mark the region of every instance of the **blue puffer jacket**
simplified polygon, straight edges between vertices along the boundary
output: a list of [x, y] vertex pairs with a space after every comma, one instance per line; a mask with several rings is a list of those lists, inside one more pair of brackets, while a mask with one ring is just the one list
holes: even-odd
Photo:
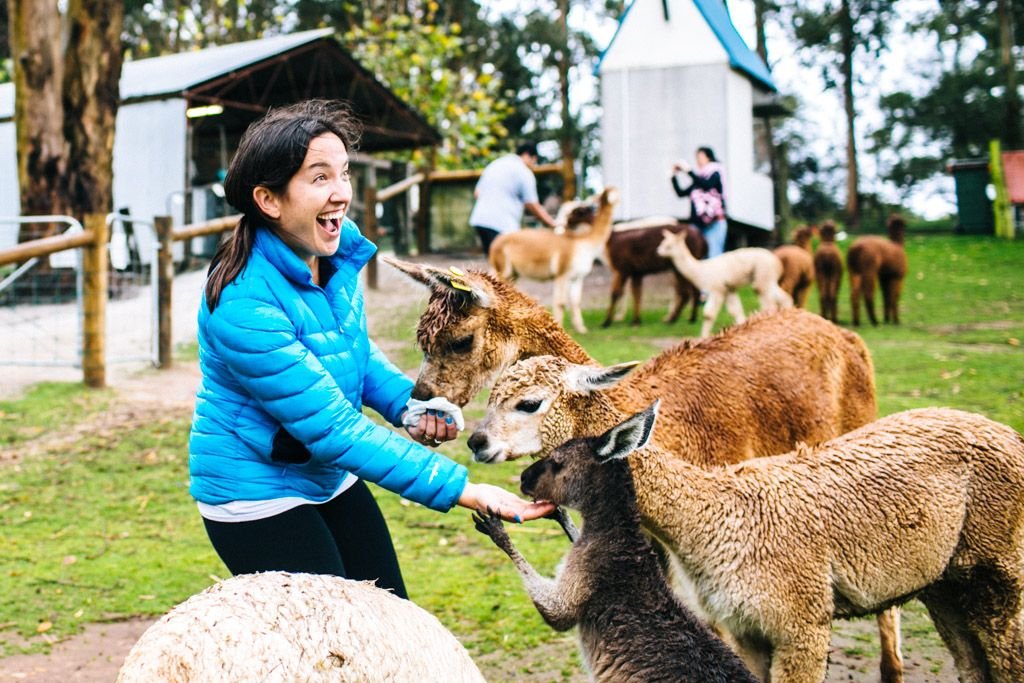
[[[390, 363], [368, 337], [359, 272], [376, 249], [347, 218], [342, 225], [340, 250], [327, 263], [335, 270], [322, 288], [314, 285], [308, 267], [267, 228], [258, 229], [247, 267], [222, 293], [217, 308], [210, 313], [204, 299], [199, 312], [199, 359], [202, 372], [190, 437], [191, 494], [200, 502], [216, 505], [238, 500], [264, 500], [295, 496], [318, 502], [328, 499], [349, 472], [426, 506], [445, 512], [456, 503], [467, 481], [466, 468], [371, 421], [360, 412], [364, 403], [397, 426], [412, 389], [413, 382]], [[273, 445], [283, 438], [300, 442], [310, 453], [304, 462], [288, 462]]]

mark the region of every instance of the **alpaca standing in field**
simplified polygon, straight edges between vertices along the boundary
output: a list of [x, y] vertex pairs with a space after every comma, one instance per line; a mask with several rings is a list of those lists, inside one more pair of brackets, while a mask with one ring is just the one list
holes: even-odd
[[606, 246], [607, 258], [612, 274], [610, 301], [606, 317], [601, 326], [608, 327], [615, 320], [621, 319], [616, 314], [616, 309], [624, 290], [625, 282], [629, 282], [633, 303], [632, 325], [640, 325], [643, 278], [647, 275], [671, 270], [674, 278], [674, 301], [663, 321], [667, 323], [675, 322], [688, 301], [692, 301], [690, 322], [695, 322], [699, 303], [699, 290], [673, 267], [671, 260], [655, 253], [662, 236], [661, 231], [684, 232], [691, 252], [698, 258], [704, 258], [707, 252], [707, 242], [697, 228], [669, 217], [658, 217], [616, 224]]
[[703, 322], [700, 335], [703, 339], [709, 335], [723, 303], [736, 323], [741, 323], [746, 319], [737, 290], [750, 285], [758, 295], [760, 311], [772, 311], [793, 306], [792, 298], [780, 288], [779, 281], [782, 275], [782, 265], [778, 257], [766, 249], [753, 247], [734, 250], [706, 260], [698, 260], [690, 251], [684, 239], [669, 231], [663, 231], [663, 238], [657, 249], [658, 254], [671, 259], [676, 269], [702, 291], [706, 293], [707, 298], [703, 309]]
[[619, 193], [614, 187], [607, 187], [599, 196], [597, 209], [590, 231], [585, 233], [566, 232], [560, 234], [539, 230], [523, 230], [499, 235], [492, 244], [489, 253], [490, 266], [499, 277], [512, 282], [520, 276], [538, 280], [554, 280], [552, 311], [555, 319], [561, 323], [565, 306], [569, 306], [573, 328], [579, 333], [585, 333], [587, 329], [583, 321], [581, 307], [584, 278], [591, 272], [595, 260], [603, 256], [605, 246], [612, 229], [614, 207], [619, 203]]
[[773, 253], [777, 256], [782, 264], [783, 272], [779, 282], [781, 289], [791, 296], [796, 307], [803, 308], [815, 277], [812, 252], [810, 244], [813, 232], [811, 228], [804, 226], [794, 231], [792, 238], [794, 243], [782, 245], [774, 249]]
[[883, 295], [884, 319], [886, 323], [899, 324], [899, 301], [908, 266], [904, 243], [906, 224], [899, 215], [893, 214], [887, 224], [889, 239], [873, 235], [863, 236], [854, 241], [847, 252], [847, 263], [851, 292], [852, 321], [855, 326], [860, 324], [859, 303], [863, 299], [868, 317], [872, 325], [878, 325], [874, 307], [874, 295], [876, 283], [880, 285]]
[[[629, 459], [644, 527], [666, 545], [695, 594], [699, 607], [713, 623], [728, 631], [747, 665], [764, 681], [775, 683], [820, 683], [826, 675], [832, 618], [874, 615], [917, 596], [924, 603], [954, 659], [961, 681], [1005, 683], [1024, 682], [1024, 438], [1011, 428], [975, 414], [934, 407], [893, 414], [813, 448], [801, 445], [790, 453], [709, 469], [700, 468], [652, 444]], [[532, 466], [570, 477], [572, 466], [557, 448], [567, 439], [596, 433], [624, 419], [601, 389], [621, 379], [631, 364], [602, 368], [570, 364], [563, 358], [539, 355], [514, 364], [494, 386], [481, 428], [484, 441], [505, 444], [519, 454], [546, 457]]]
[[[736, 655], [677, 599], [664, 576], [649, 538], [641, 532], [639, 508], [626, 457], [646, 444], [654, 425], [657, 403], [642, 413], [614, 427], [599, 437], [574, 440], [562, 445], [546, 460], [526, 468], [521, 477], [523, 494], [580, 510], [584, 529], [574, 542], [555, 580], [543, 578], [515, 548], [498, 515], [475, 514], [476, 529], [485, 534], [512, 559], [536, 608], [551, 627], [562, 632], [577, 625], [581, 654], [592, 681], [614, 683], [629, 681], [677, 683], [758, 683]], [[551, 462], [565, 463], [563, 468], [551, 468]]]
[[835, 242], [836, 232], [836, 225], [829, 220], [823, 223], [819, 230], [820, 242], [814, 254], [814, 269], [819, 295], [821, 316], [834, 323], [838, 322], [837, 306], [839, 290], [841, 286], [843, 271], [842, 255]]

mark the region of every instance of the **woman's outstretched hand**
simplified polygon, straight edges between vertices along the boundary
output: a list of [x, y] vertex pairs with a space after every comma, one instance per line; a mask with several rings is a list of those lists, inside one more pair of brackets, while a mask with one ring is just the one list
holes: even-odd
[[467, 483], [458, 502], [460, 506], [483, 512], [492, 511], [501, 516], [504, 520], [519, 523], [547, 516], [553, 513], [557, 507], [552, 503], [544, 501], [533, 502], [524, 500], [513, 493], [494, 485]]
[[424, 445], [435, 446], [443, 442], [455, 439], [458, 435], [459, 431], [453, 418], [442, 411], [436, 410], [429, 410], [420, 417], [416, 424], [406, 426], [407, 431], [414, 440]]

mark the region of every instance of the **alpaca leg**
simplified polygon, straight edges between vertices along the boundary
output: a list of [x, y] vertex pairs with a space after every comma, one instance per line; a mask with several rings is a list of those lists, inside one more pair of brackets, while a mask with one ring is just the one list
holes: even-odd
[[794, 301], [792, 297], [785, 291], [776, 285], [772, 289], [772, 296], [775, 307], [775, 310], [784, 310], [782, 309], [793, 307]]
[[588, 332], [583, 320], [581, 311], [582, 297], [582, 293], [584, 281], [583, 277], [569, 281], [569, 302], [571, 314], [572, 324], [577, 333], [584, 334]]
[[615, 318], [616, 309], [624, 291], [624, 282], [625, 280], [620, 272], [613, 270], [611, 286], [610, 301], [605, 320], [603, 320], [602, 327], [608, 328]]
[[643, 275], [633, 275], [630, 280], [630, 286], [632, 298], [632, 315], [631, 324], [638, 327], [641, 323], [641, 319], [643, 284]]
[[902, 280], [897, 278], [892, 278], [883, 282], [883, 295], [885, 307], [884, 314], [884, 322], [895, 324], [899, 324], [898, 304], [902, 287]]
[[767, 680], [797, 683], [819, 683], [824, 680], [827, 672], [829, 646], [831, 634], [830, 626], [817, 627], [806, 624], [799, 637], [786, 642], [777, 642], [772, 653], [770, 673]]
[[727, 632], [719, 633], [720, 637], [734, 650], [754, 676], [760, 681], [770, 681], [772, 654], [770, 647], [761, 639], [746, 638], [733, 635]]
[[703, 319], [700, 336], [703, 338], [710, 336], [711, 330], [724, 301], [724, 293], [715, 290], [708, 292], [707, 298], [702, 311]]
[[860, 306], [859, 308], [861, 293], [861, 274], [856, 274], [851, 271], [849, 276], [850, 290], [851, 316], [853, 326], [860, 326]]
[[725, 295], [725, 305], [727, 310], [736, 323], [734, 324], [742, 324], [746, 319], [741, 300], [737, 292], [733, 291]]
[[663, 320], [666, 323], [674, 323], [678, 318], [688, 299], [689, 291], [689, 283], [681, 276], [673, 270], [674, 296], [674, 300], [672, 305]]
[[969, 632], [965, 618], [958, 606], [958, 597], [954, 591], [932, 586], [920, 599], [926, 605], [936, 630], [949, 650], [962, 683], [986, 683], [987, 679], [983, 654]]
[[564, 310], [567, 300], [567, 283], [564, 277], [554, 279], [552, 306], [552, 314], [556, 321], [560, 326], [564, 326], [563, 322]]
[[692, 323], [696, 321], [697, 317], [697, 313], [700, 306], [701, 293], [697, 287], [687, 280], [687, 286], [692, 303], [691, 308], [691, 313], [689, 322]]
[[880, 638], [880, 647], [881, 651], [880, 670], [882, 683], [900, 683], [904, 680], [903, 673], [903, 661], [901, 652], [900, 611], [899, 607], [892, 607], [876, 615]]
[[861, 280], [861, 286], [865, 309], [869, 320], [874, 327], [878, 324], [874, 303], [875, 289], [877, 276], [873, 273], [864, 275]]

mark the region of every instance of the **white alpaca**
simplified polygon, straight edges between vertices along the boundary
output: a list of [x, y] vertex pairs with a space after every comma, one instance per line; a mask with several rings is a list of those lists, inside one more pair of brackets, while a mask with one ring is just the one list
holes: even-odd
[[618, 190], [609, 186], [599, 196], [597, 209], [589, 232], [555, 234], [545, 230], [523, 230], [499, 235], [492, 243], [489, 254], [489, 263], [498, 276], [511, 282], [521, 276], [537, 280], [555, 280], [552, 308], [555, 319], [561, 324], [566, 304], [570, 309], [573, 327], [579, 333], [587, 332], [582, 316], [581, 308], [583, 280], [591, 272], [595, 259], [601, 258], [612, 227], [612, 214], [619, 201]]
[[707, 295], [703, 310], [703, 321], [700, 337], [708, 337], [723, 303], [737, 325], [746, 319], [737, 289], [750, 285], [758, 295], [760, 310], [773, 311], [793, 306], [792, 298], [778, 285], [782, 272], [782, 264], [778, 257], [769, 250], [761, 248], [740, 248], [706, 260], [698, 260], [692, 255], [683, 238], [667, 230], [663, 232], [663, 239], [657, 250], [657, 254], [671, 259], [676, 270]]

